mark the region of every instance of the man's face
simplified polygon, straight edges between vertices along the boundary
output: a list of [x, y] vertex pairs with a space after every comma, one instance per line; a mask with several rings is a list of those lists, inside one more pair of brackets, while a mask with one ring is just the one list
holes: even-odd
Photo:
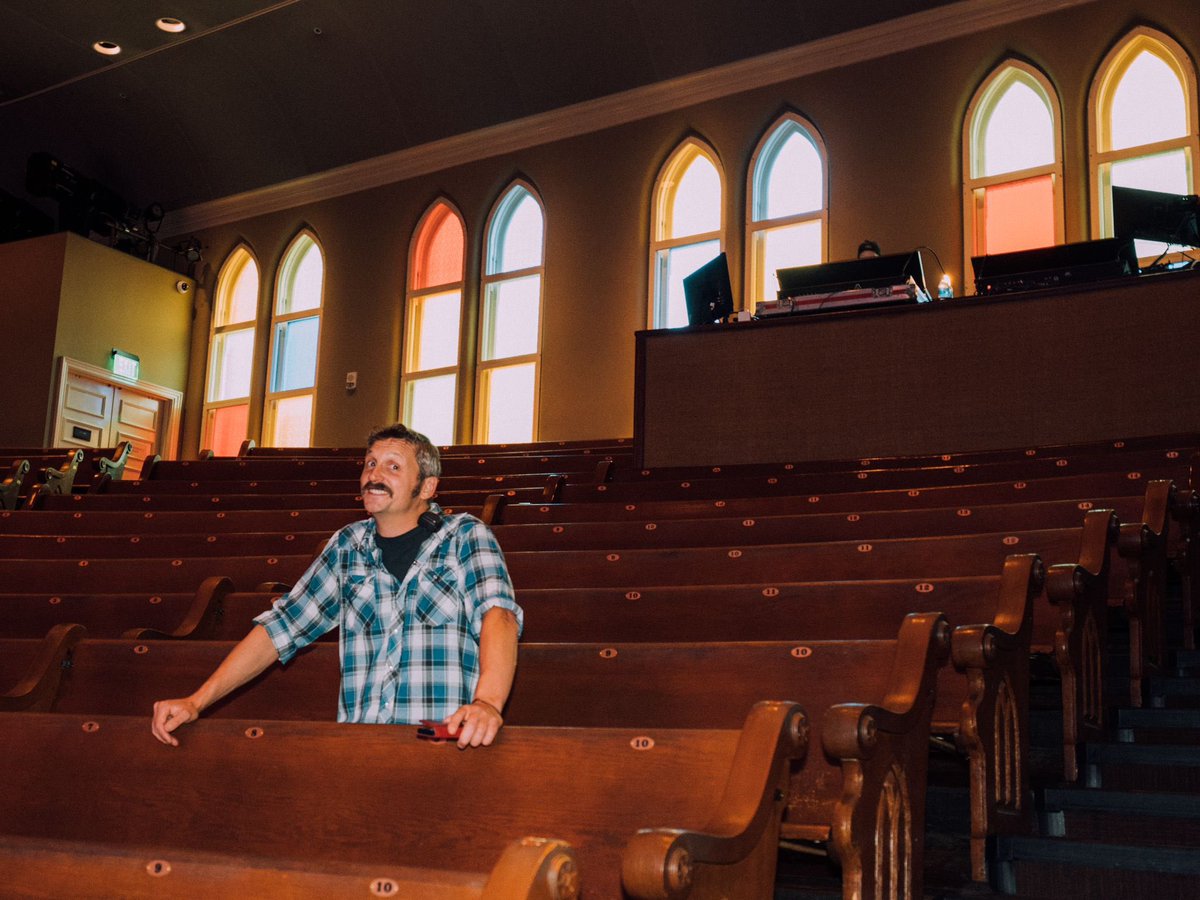
[[364, 508], [372, 517], [400, 517], [420, 514], [436, 489], [437, 480], [431, 477], [421, 482], [415, 448], [411, 443], [394, 439], [376, 441], [366, 452], [360, 483]]

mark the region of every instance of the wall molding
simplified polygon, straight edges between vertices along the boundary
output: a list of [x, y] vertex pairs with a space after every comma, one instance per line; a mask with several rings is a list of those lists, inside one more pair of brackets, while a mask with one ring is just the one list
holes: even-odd
[[1094, 0], [965, 0], [950, 5], [798, 45], [759, 56], [464, 133], [277, 184], [186, 207], [166, 215], [163, 234], [179, 235], [375, 188], [465, 164], [633, 122], [724, 97], [954, 39], [1036, 17], [1098, 2]]

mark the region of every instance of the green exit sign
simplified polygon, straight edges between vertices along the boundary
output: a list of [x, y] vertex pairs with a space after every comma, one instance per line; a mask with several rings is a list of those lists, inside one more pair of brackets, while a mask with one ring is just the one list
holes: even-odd
[[111, 351], [110, 365], [111, 371], [116, 375], [134, 381], [138, 380], [140, 376], [140, 357], [115, 348]]

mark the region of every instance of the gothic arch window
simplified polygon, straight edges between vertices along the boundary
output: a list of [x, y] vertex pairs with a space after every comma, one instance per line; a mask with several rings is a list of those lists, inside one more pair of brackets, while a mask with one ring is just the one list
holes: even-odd
[[325, 265], [321, 249], [313, 233], [306, 228], [292, 240], [278, 268], [271, 326], [271, 346], [268, 372], [263, 439], [264, 446], [310, 447], [312, 437]]
[[[1195, 193], [1200, 183], [1196, 173], [1196, 161], [1200, 148], [1197, 120], [1197, 79], [1194, 63], [1180, 45], [1166, 34], [1144, 26], [1133, 30], [1109, 52], [1101, 64], [1091, 86], [1089, 102], [1090, 157], [1092, 188], [1092, 229], [1095, 237], [1113, 236], [1112, 187], [1118, 186], [1181, 194]], [[1156, 257], [1168, 249], [1167, 245], [1138, 240], [1139, 257]]]
[[775, 274], [779, 268], [820, 263], [826, 259], [828, 216], [825, 148], [815, 128], [799, 115], [788, 113], [779, 119], [761, 140], [751, 159], [748, 177], [747, 254], [747, 290], [744, 307], [752, 311], [758, 301], [775, 298], [778, 286]]
[[688, 138], [675, 150], [659, 172], [652, 195], [651, 220], [649, 324], [651, 328], [675, 327], [688, 325], [682, 279], [720, 253], [724, 242], [723, 176], [714, 151], [696, 138]]
[[964, 172], [964, 273], [971, 272], [970, 257], [1053, 245], [1064, 240], [1062, 134], [1060, 102], [1054, 87], [1042, 72], [1021, 60], [1007, 60], [994, 70], [978, 89], [967, 110], [963, 136]]
[[258, 264], [247, 247], [239, 246], [229, 255], [219, 271], [212, 316], [207, 367], [201, 446], [224, 456], [236, 455], [243, 441], [248, 437], [250, 400], [254, 361], [260, 278]]
[[491, 211], [485, 235], [485, 252], [481, 293], [482, 306], [476, 400], [475, 439], [482, 443], [509, 443], [536, 440], [538, 432], [538, 401], [544, 264], [545, 220], [543, 205], [528, 182], [517, 181], [503, 193]]
[[401, 419], [412, 428], [427, 435], [435, 444], [453, 444], [456, 438], [457, 397], [460, 368], [460, 353], [466, 234], [462, 216], [447, 200], [438, 199], [424, 214], [414, 234], [410, 251], [409, 280], [406, 302], [403, 368], [401, 383]]

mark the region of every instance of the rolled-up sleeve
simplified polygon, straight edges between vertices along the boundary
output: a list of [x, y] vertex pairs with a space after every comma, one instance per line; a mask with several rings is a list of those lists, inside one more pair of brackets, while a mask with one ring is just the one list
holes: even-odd
[[482, 523], [475, 523], [465, 530], [458, 551], [458, 559], [462, 573], [464, 594], [469, 612], [472, 632], [477, 641], [481, 634], [484, 615], [493, 608], [505, 608], [516, 617], [519, 635], [523, 629], [523, 611], [516, 601], [513, 587], [502, 552], [492, 532]]
[[297, 583], [288, 593], [277, 599], [270, 609], [256, 617], [254, 621], [264, 627], [279, 655], [280, 663], [286, 663], [300, 650], [339, 624], [341, 599], [338, 559], [339, 534], [335, 534]]

